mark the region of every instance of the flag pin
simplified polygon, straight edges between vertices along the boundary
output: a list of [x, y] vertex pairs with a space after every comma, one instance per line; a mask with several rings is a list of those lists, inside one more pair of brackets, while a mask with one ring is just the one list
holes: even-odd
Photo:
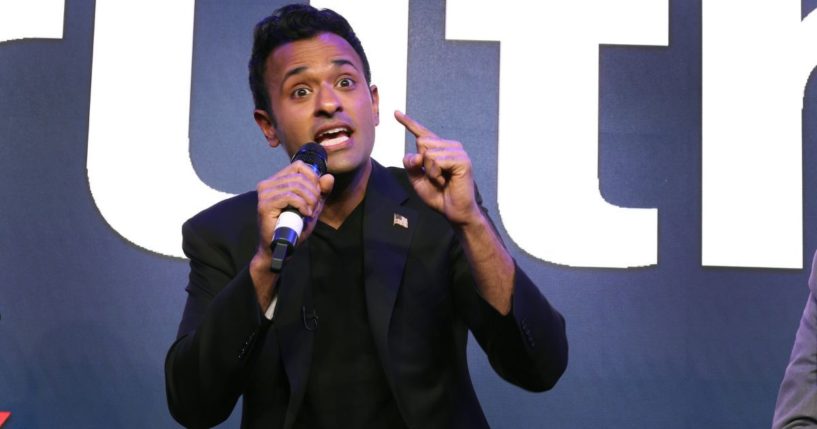
[[408, 227], [408, 219], [400, 214], [394, 213], [393, 222], [393, 226], [399, 226], [407, 229]]

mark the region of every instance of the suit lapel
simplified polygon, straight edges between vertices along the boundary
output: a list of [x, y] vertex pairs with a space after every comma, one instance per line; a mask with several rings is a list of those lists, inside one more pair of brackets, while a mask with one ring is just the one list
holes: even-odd
[[278, 298], [274, 318], [274, 326], [281, 350], [281, 356], [290, 386], [290, 398], [284, 427], [291, 427], [296, 417], [304, 395], [311, 362], [314, 339], [313, 331], [307, 329], [303, 311], [310, 311], [314, 308], [312, 299], [308, 240], [287, 262], [287, 267], [282, 273], [279, 283]]
[[[418, 223], [415, 210], [402, 205], [408, 199], [408, 195], [393, 176], [382, 166], [372, 160], [373, 167], [364, 203], [363, 245], [364, 271], [364, 286], [370, 325], [376, 347], [389, 382], [395, 392], [388, 347], [388, 336], [389, 324], [400, 285], [414, 226]], [[311, 363], [314, 340], [313, 332], [306, 328], [302, 310], [311, 311], [313, 307], [309, 255], [309, 240], [289, 260], [279, 282], [278, 301], [274, 317], [274, 326], [281, 350], [281, 356], [290, 386], [290, 398], [284, 428], [293, 425], [304, 396]]]
[[388, 338], [389, 325], [403, 274], [414, 227], [417, 223], [416, 211], [402, 204], [409, 198], [406, 192], [388, 170], [373, 161], [372, 175], [369, 181], [364, 207], [363, 243], [364, 249], [364, 284], [369, 321], [376, 347], [390, 383], [392, 382], [389, 357]]

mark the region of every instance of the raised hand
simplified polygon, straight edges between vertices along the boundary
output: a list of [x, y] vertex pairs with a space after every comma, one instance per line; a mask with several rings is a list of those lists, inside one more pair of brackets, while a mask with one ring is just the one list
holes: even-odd
[[478, 289], [483, 298], [503, 315], [510, 313], [515, 264], [488, 220], [483, 214], [476, 201], [471, 162], [460, 142], [442, 139], [419, 123], [401, 112], [395, 112], [395, 118], [416, 136], [417, 153], [405, 155], [403, 162], [413, 187], [426, 204], [444, 214], [455, 227], [468, 260]]
[[481, 215], [475, 196], [471, 161], [460, 142], [441, 138], [421, 124], [402, 112], [395, 111], [394, 115], [397, 121], [416, 137], [417, 153], [405, 155], [403, 163], [413, 187], [426, 204], [442, 213], [453, 224], [464, 225], [478, 221]]

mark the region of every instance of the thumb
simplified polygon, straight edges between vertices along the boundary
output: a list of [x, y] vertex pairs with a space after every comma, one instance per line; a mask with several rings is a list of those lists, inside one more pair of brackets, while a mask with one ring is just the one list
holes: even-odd
[[321, 195], [325, 197], [329, 195], [333, 189], [335, 177], [331, 174], [325, 174], [320, 177], [318, 181], [321, 192]]
[[422, 154], [414, 153], [416, 154], [406, 154], [403, 159], [403, 163], [404, 167], [407, 171], [410, 176], [416, 176], [422, 174], [422, 170], [423, 166], [422, 161]]

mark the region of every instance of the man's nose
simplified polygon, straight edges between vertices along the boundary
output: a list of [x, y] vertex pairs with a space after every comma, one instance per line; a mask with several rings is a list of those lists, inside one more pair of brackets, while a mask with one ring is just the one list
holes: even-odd
[[316, 98], [316, 109], [315, 114], [318, 116], [331, 116], [338, 112], [343, 110], [341, 101], [333, 86], [323, 83]]

